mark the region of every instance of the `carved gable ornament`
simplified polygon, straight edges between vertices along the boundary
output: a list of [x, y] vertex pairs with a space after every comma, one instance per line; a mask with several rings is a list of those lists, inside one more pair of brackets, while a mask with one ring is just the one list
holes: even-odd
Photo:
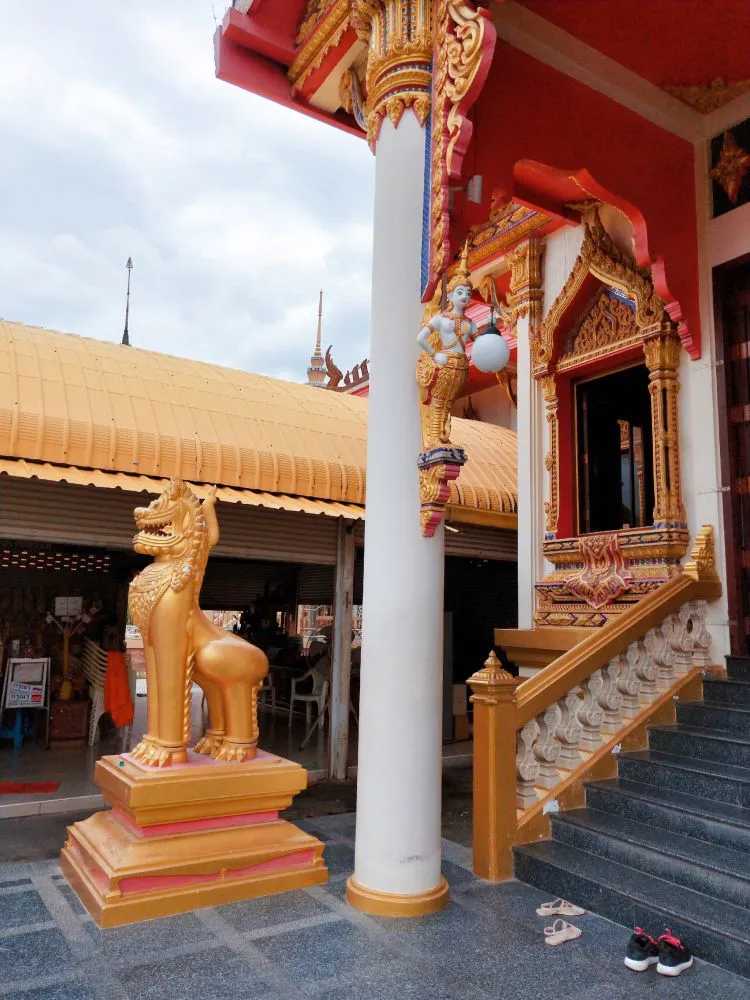
[[546, 315], [532, 344], [534, 369], [534, 374], [539, 377], [550, 371], [553, 365], [561, 322], [582, 288], [587, 277], [591, 275], [607, 286], [623, 294], [635, 304], [634, 321], [641, 337], [647, 336], [650, 331], [667, 320], [663, 303], [656, 292], [648, 272], [619, 250], [598, 219], [586, 225], [584, 241], [574, 266], [557, 298]]
[[640, 332], [636, 321], [634, 307], [605, 290], [601, 290], [588, 312], [569, 334], [556, 365], [557, 370], [561, 371], [610, 353], [614, 350], [636, 344], [640, 339]]

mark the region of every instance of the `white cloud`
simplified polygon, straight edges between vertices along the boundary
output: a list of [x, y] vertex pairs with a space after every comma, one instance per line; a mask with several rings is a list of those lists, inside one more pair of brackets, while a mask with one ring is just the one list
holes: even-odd
[[127, 5], [70, 0], [61, 11], [58, 0], [17, 1], [0, 38], [0, 130], [4, 138], [0, 174], [4, 208], [0, 221], [0, 316], [115, 341], [121, 336], [127, 256], [134, 257], [131, 339], [137, 345], [286, 377], [303, 379], [315, 327], [318, 288], [326, 289], [324, 343], [333, 342], [340, 367], [350, 366], [366, 355], [368, 338], [373, 160], [364, 142], [214, 79], [212, 5], [221, 17], [221, 4], [205, 0], [131, 0]]

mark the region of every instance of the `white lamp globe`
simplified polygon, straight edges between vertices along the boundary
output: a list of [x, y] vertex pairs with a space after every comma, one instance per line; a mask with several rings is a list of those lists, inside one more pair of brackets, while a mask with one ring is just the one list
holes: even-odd
[[471, 357], [474, 366], [480, 371], [487, 373], [498, 372], [504, 369], [508, 363], [510, 356], [510, 351], [506, 340], [491, 326], [490, 331], [477, 337], [473, 345]]

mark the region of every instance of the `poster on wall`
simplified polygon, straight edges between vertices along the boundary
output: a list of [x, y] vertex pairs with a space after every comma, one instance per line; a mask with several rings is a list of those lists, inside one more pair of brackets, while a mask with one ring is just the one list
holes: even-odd
[[50, 658], [11, 658], [8, 662], [4, 680], [3, 695], [0, 706], [7, 709], [16, 708], [36, 708], [45, 709], [47, 705], [47, 688]]
[[81, 615], [83, 611], [83, 598], [79, 596], [75, 597], [68, 596], [66, 597], [55, 597], [55, 616], [59, 618], [73, 618]]

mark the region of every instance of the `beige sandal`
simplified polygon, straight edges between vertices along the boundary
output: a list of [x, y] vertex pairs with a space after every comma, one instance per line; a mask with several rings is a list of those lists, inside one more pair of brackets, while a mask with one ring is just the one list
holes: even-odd
[[557, 919], [551, 926], [544, 928], [545, 944], [555, 946], [580, 937], [582, 933], [581, 929], [574, 926], [561, 919]]
[[536, 911], [537, 915], [542, 916], [551, 916], [555, 915], [570, 916], [579, 916], [585, 914], [585, 910], [561, 898], [540, 905]]

